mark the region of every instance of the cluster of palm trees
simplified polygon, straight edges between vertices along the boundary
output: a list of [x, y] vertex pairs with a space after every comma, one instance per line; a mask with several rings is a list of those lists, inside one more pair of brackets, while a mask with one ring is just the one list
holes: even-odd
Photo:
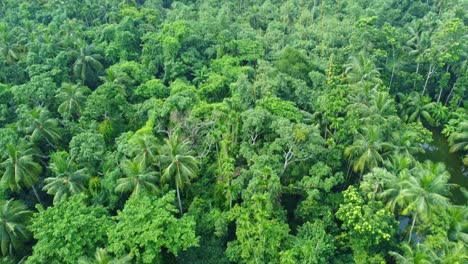
[[125, 160], [121, 162], [121, 168], [125, 177], [118, 180], [116, 190], [119, 193], [130, 192], [134, 195], [138, 195], [144, 192], [153, 193], [158, 190], [157, 186], [158, 172], [153, 167], [164, 168], [160, 174], [160, 181], [164, 183], [173, 181], [176, 188], [179, 208], [181, 215], [183, 211], [180, 191], [196, 177], [198, 173], [198, 163], [189, 147], [189, 142], [183, 140], [176, 134], [172, 134], [169, 138], [165, 140], [165, 144], [160, 150], [160, 154], [157, 154], [157, 147], [156, 140], [153, 136], [145, 134], [139, 134], [133, 141], [140, 146], [134, 152], [135, 157], [131, 160]]
[[[462, 206], [451, 205], [448, 197], [449, 191], [454, 185], [448, 183], [450, 175], [442, 163], [434, 163], [428, 160], [422, 163], [417, 163], [412, 169], [393, 167], [391, 162], [386, 163], [386, 168], [374, 168], [364, 176], [361, 185], [361, 189], [371, 199], [381, 200], [386, 204], [388, 209], [394, 211], [397, 215], [409, 217], [411, 221], [409, 227], [409, 232], [405, 232], [409, 241], [403, 244], [403, 255], [395, 252], [390, 253], [398, 263], [414, 263], [418, 258], [420, 262], [416, 263], [432, 263], [436, 260], [441, 263], [463, 263], [448, 261], [453, 260], [451, 254], [459, 248], [459, 243], [467, 243], [466, 225], [467, 209]], [[447, 212], [449, 224], [447, 228], [447, 247], [436, 254], [432, 248], [422, 243], [426, 235], [424, 225], [431, 225], [440, 212]], [[458, 260], [466, 258], [466, 252], [458, 256]], [[415, 229], [418, 236], [414, 237]], [[416, 247], [410, 247], [413, 243]]]
[[[162, 183], [173, 182], [177, 192], [178, 203], [181, 215], [183, 211], [180, 191], [198, 175], [198, 162], [190, 149], [188, 141], [184, 141], [177, 134], [172, 134], [165, 142], [158, 153], [159, 148], [155, 137], [147, 134], [140, 134], [134, 140], [136, 145], [133, 160], [124, 159], [120, 164], [120, 168], [123, 173], [124, 177], [118, 179], [115, 191], [119, 193], [131, 193], [131, 195], [140, 195], [144, 193], [155, 193], [158, 189], [157, 184], [158, 178]], [[0, 184], [3, 188], [8, 188], [12, 191], [20, 191], [23, 187], [32, 188], [39, 202], [42, 202], [35, 186], [39, 181], [39, 177], [43, 169], [40, 163], [40, 158], [43, 158], [31, 144], [23, 142], [16, 146], [11, 144], [7, 146], [7, 156], [0, 165], [4, 172], [1, 179]], [[49, 169], [51, 176], [44, 179], [44, 185], [43, 190], [54, 196], [53, 202], [58, 203], [75, 194], [85, 192], [90, 176], [85, 168], [79, 168], [66, 152], [56, 152], [50, 157]], [[3, 255], [8, 255], [12, 250], [21, 248], [21, 242], [31, 238], [26, 226], [32, 213], [22, 203], [11, 200], [0, 200], [0, 228], [1, 248]]]

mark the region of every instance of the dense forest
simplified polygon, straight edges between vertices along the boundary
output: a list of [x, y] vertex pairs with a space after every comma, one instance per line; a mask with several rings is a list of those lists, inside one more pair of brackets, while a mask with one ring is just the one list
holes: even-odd
[[338, 263], [421, 263], [468, 264], [467, 181], [468, 177], [467, 44], [468, 1], [464, 0], [43, 0], [0, 0], [0, 263], [102, 263]]

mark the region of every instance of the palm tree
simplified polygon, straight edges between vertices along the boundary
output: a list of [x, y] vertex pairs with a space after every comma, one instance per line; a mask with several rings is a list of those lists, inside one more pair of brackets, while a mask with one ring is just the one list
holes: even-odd
[[51, 147], [55, 148], [54, 142], [55, 143], [62, 138], [58, 130], [58, 123], [57, 119], [49, 117], [49, 112], [46, 108], [42, 107], [37, 107], [27, 113], [27, 118], [21, 123], [22, 129], [25, 133], [29, 135], [31, 141], [36, 142], [44, 138]]
[[80, 78], [82, 81], [82, 85], [89, 77], [90, 72], [95, 71], [101, 70], [103, 67], [102, 63], [100, 62], [103, 58], [100, 54], [94, 53], [94, 46], [87, 45], [83, 42], [79, 42], [78, 45], [81, 45], [79, 52], [76, 52], [76, 56], [77, 58], [73, 65], [73, 71], [76, 77]]
[[452, 241], [461, 241], [468, 244], [468, 207], [464, 206], [456, 206], [454, 205], [449, 207], [445, 213], [448, 217], [448, 221], [447, 228], [448, 226], [447, 235], [448, 239]]
[[166, 144], [161, 151], [161, 160], [163, 164], [167, 164], [163, 172], [161, 179], [162, 182], [167, 182], [173, 180], [175, 183], [180, 213], [182, 214], [183, 211], [181, 202], [180, 191], [186, 184], [190, 184], [191, 179], [196, 178], [198, 171], [198, 166], [196, 158], [192, 156], [193, 151], [189, 150], [188, 141], [184, 141], [180, 140], [179, 136], [173, 134], [166, 140]]
[[[468, 121], [462, 121], [458, 126], [457, 131], [452, 133], [449, 137], [449, 144], [451, 145], [450, 150], [450, 152], [467, 151], [468, 151]], [[468, 154], [466, 154], [463, 160], [464, 164], [468, 166]]]
[[157, 160], [158, 149], [156, 143], [156, 138], [152, 135], [145, 133], [139, 134], [134, 135], [130, 141], [130, 149], [131, 155], [133, 155], [135, 159], [143, 163], [147, 166], [149, 166]]
[[398, 177], [394, 174], [390, 172], [385, 169], [376, 167], [372, 169], [372, 171], [364, 175], [360, 187], [361, 191], [368, 194], [369, 198], [375, 198], [379, 194], [385, 190], [390, 189], [398, 183]]
[[389, 95], [388, 93], [384, 92], [377, 92], [373, 94], [370, 101], [368, 105], [364, 105], [361, 109], [361, 114], [365, 120], [370, 120], [379, 123], [384, 121], [388, 118], [394, 115], [396, 111], [393, 99]]
[[378, 87], [382, 82], [379, 71], [375, 66], [373, 62], [362, 52], [357, 55], [351, 58], [351, 62], [347, 65], [345, 71], [346, 77], [349, 83], [358, 85], [363, 87], [367, 92], [371, 88]]
[[131, 263], [131, 261], [133, 257], [130, 255], [125, 256], [121, 258], [114, 258], [108, 254], [107, 249], [97, 248], [96, 250], [95, 257], [94, 259], [90, 259], [87, 257], [82, 257], [78, 260], [78, 264], [124, 264]]
[[59, 99], [61, 103], [58, 108], [58, 112], [68, 117], [76, 116], [80, 115], [86, 99], [86, 95], [89, 91], [88, 87], [78, 85], [74, 85], [67, 83], [63, 83], [60, 92], [55, 97]]
[[31, 234], [26, 227], [32, 215], [32, 211], [29, 211], [25, 205], [18, 201], [10, 200], [0, 200], [0, 229], [1, 249], [3, 256], [8, 254], [12, 254], [13, 249], [17, 250], [21, 248], [22, 242], [26, 241], [31, 238]]
[[468, 254], [466, 248], [466, 242], [451, 242], [447, 240], [446, 240], [441, 243], [442, 247], [442, 251], [439, 255], [438, 263], [445, 264], [459, 264], [466, 263], [466, 262], [468, 258]]
[[450, 176], [443, 163], [439, 163], [435, 164], [428, 160], [423, 163], [418, 163], [410, 172], [412, 175], [400, 183], [400, 190], [399, 194], [396, 198], [396, 202], [405, 210], [402, 212], [412, 212], [413, 216], [409, 239], [410, 242], [411, 240], [413, 229], [418, 216], [425, 221], [429, 221], [431, 215], [433, 210], [448, 207], [450, 203], [448, 198], [445, 196], [452, 185], [447, 183]]
[[365, 169], [369, 170], [383, 163], [383, 156], [389, 153], [388, 150], [390, 150], [394, 147], [390, 143], [382, 142], [381, 133], [378, 127], [374, 126], [362, 128], [362, 133], [357, 133], [353, 144], [345, 149], [345, 156], [352, 160], [354, 164], [353, 169], [356, 172], [360, 172], [362, 173]]
[[84, 182], [89, 179], [89, 175], [86, 174], [86, 169], [77, 169], [75, 165], [68, 157], [68, 153], [60, 152], [52, 155], [52, 161], [49, 166], [51, 170], [55, 177], [49, 177], [44, 180], [45, 184], [43, 188], [49, 194], [54, 195], [54, 203], [59, 202], [73, 195], [84, 191], [83, 181]]
[[18, 44], [14, 42], [13, 38], [12, 37], [13, 35], [11, 29], [8, 29], [6, 23], [1, 23], [0, 26], [0, 56], [4, 57], [4, 58], [9, 65], [13, 64], [19, 60], [21, 54], [25, 52], [25, 48]]
[[124, 193], [125, 192], [132, 192], [132, 195], [139, 195], [143, 191], [154, 192], [157, 188], [155, 184], [157, 179], [155, 172], [149, 170], [145, 163], [139, 161], [134, 159], [133, 161], [125, 160], [121, 162], [120, 166], [122, 171], [127, 177], [119, 179], [117, 182], [116, 192]]
[[[431, 42], [431, 37], [428, 31], [424, 31], [423, 26], [424, 25], [421, 20], [414, 22], [408, 27], [408, 31], [410, 34], [410, 39], [406, 42], [407, 46], [408, 54], [415, 57], [416, 65], [416, 70], [415, 74], [418, 75], [421, 62], [423, 62], [423, 57], [429, 50]], [[413, 86], [417, 85], [415, 79]]]
[[399, 253], [395, 252], [390, 252], [389, 254], [394, 257], [394, 258], [398, 264], [432, 264], [437, 257], [433, 251], [425, 245], [420, 243], [416, 244], [414, 249], [407, 243], [402, 243], [403, 256]]
[[429, 98], [421, 96], [418, 92], [412, 92], [406, 95], [400, 94], [399, 95], [401, 99], [402, 97], [401, 112], [403, 121], [408, 122], [414, 122], [421, 121], [422, 117], [426, 121], [431, 125], [435, 122], [431, 115], [435, 106], [435, 102], [431, 102]]
[[0, 185], [10, 188], [10, 190], [15, 191], [19, 190], [23, 186], [32, 188], [37, 199], [40, 203], [40, 199], [34, 185], [38, 180], [38, 175], [42, 172], [42, 167], [36, 162], [34, 160], [33, 155], [37, 152], [28, 145], [22, 144], [15, 146], [8, 144], [7, 149], [8, 157], [0, 165], [5, 170], [1, 180]]

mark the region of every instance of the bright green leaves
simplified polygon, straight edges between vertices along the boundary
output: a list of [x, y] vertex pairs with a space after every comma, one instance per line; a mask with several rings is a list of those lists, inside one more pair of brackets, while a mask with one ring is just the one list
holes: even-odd
[[164, 263], [166, 252], [170, 253], [177, 256], [180, 250], [185, 250], [194, 246], [198, 246], [198, 238], [195, 234], [195, 221], [190, 217], [185, 216], [179, 219], [174, 216], [178, 211], [174, 205], [175, 201], [175, 193], [172, 191], [160, 198], [149, 196], [132, 197], [128, 200], [123, 210], [118, 213], [117, 219], [118, 223], [111, 228], [108, 233], [109, 237], [109, 244], [108, 249], [118, 255], [124, 255], [128, 252], [134, 255], [137, 263]]
[[90, 256], [94, 254], [96, 247], [102, 246], [107, 242], [106, 232], [112, 224], [112, 221], [108, 214], [107, 210], [101, 206], [87, 206], [82, 196], [77, 195], [67, 200], [59, 203], [52, 207], [35, 215], [32, 224], [29, 229], [33, 232], [35, 238], [38, 242], [33, 248], [33, 255], [27, 259], [27, 263], [44, 263], [59, 264], [68, 263], [72, 264], [76, 263], [81, 256]]
[[355, 260], [362, 258], [363, 253], [369, 256], [376, 254], [386, 253], [385, 249], [390, 243], [396, 231], [397, 226], [393, 214], [387, 211], [380, 202], [371, 201], [367, 202], [360, 194], [355, 187], [351, 186], [343, 193], [344, 200], [335, 216], [342, 222], [341, 229], [346, 232], [341, 236], [353, 250], [355, 256]]

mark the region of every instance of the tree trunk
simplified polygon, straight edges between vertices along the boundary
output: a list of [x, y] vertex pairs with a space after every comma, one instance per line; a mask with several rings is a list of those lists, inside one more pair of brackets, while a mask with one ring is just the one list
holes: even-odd
[[412, 223], [411, 230], [410, 228], [410, 233], [408, 241], [409, 242], [411, 241], [413, 229], [416, 221], [417, 216], [417, 212], [414, 216]]
[[313, 8], [312, 9], [311, 14], [312, 12], [311, 17], [311, 24], [315, 23], [314, 22], [314, 15], [317, 3], [317, 0], [314, 0]]
[[391, 88], [394, 76], [395, 68], [395, 49], [393, 44], [392, 46], [392, 53], [393, 63], [391, 77], [389, 85], [389, 90], [391, 90]]
[[36, 198], [41, 205], [43, 206], [43, 205], [40, 199], [36, 189], [34, 185], [30, 186], [32, 187], [33, 192], [36, 197]]
[[436, 70], [437, 68], [435, 65], [433, 68], [432, 63], [429, 68], [423, 89], [422, 94], [422, 96], [424, 96], [425, 91], [427, 87], [428, 82], [430, 78]]
[[455, 84], [453, 84], [448, 96], [447, 97], [444, 105], [447, 105], [448, 102], [450, 97], [451, 97], [452, 94], [456, 84], [456, 80], [454, 83]]
[[[416, 70], [415, 74], [416, 72], [416, 79], [419, 71], [419, 61], [417, 64]], [[414, 88], [415, 88], [416, 80], [414, 80], [413, 87]]]
[[180, 194], [179, 186], [177, 180], [176, 182], [176, 187], [177, 193], [178, 203], [180, 211], [181, 216], [183, 213], [181, 201]]

